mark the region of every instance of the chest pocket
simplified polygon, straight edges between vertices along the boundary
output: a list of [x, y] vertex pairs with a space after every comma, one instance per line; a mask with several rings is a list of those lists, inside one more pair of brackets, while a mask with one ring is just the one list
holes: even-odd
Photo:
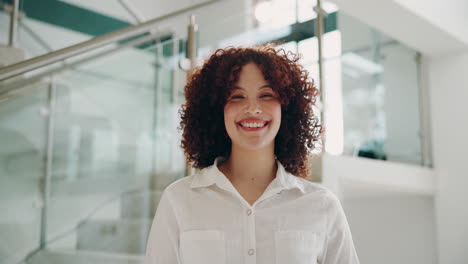
[[275, 232], [276, 254], [276, 264], [317, 264], [317, 251], [319, 240], [317, 234], [313, 232], [300, 230], [283, 230]]
[[189, 231], [181, 232], [180, 239], [180, 253], [182, 264], [206, 264], [208, 263], [225, 264], [226, 262], [225, 243], [224, 232], [217, 230], [193, 230]]

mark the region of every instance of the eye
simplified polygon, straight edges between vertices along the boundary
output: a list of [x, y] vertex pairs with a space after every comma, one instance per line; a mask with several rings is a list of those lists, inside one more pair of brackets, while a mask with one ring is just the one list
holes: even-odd
[[234, 95], [230, 97], [231, 101], [233, 99], [242, 99], [245, 97], [241, 95]]
[[267, 93], [260, 95], [260, 98], [269, 98], [273, 97], [273, 94]]

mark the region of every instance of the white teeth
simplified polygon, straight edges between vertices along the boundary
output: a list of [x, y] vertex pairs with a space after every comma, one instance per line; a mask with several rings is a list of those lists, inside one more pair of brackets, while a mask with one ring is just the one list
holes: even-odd
[[241, 125], [245, 127], [254, 128], [262, 127], [267, 123], [241, 123]]

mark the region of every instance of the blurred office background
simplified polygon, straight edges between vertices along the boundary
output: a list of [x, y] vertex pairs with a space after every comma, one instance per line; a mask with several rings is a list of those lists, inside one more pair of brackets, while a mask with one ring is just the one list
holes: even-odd
[[468, 207], [468, 159], [465, 152], [468, 148], [468, 9], [468, 1], [374, 0], [334, 1], [298, 0], [171, 0], [59, 0], [0, 0], [0, 263], [142, 263], [149, 229], [161, 193], [168, 184], [183, 177], [188, 171], [179, 143], [180, 138], [178, 109], [184, 101], [183, 88], [189, 71], [217, 48], [233, 45], [250, 45], [275, 42], [288, 51], [300, 54], [302, 63], [310, 72], [323, 95], [315, 109], [327, 128], [326, 143], [312, 158], [312, 173], [310, 180], [322, 183], [338, 195], [347, 214], [358, 254], [362, 264], [419, 263], [468, 264]]

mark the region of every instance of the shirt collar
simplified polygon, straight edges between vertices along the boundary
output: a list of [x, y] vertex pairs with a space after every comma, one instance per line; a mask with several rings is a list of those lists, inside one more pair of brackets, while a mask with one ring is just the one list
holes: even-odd
[[[235, 189], [232, 184], [226, 177], [218, 168], [218, 163], [224, 158], [220, 157], [217, 157], [214, 162], [214, 164], [208, 167], [203, 169], [198, 173], [195, 174], [191, 183], [190, 187], [193, 188], [206, 187], [215, 184], [219, 187], [231, 191]], [[298, 177], [291, 174], [285, 170], [285, 169], [279, 161], [277, 161], [277, 173], [275, 178], [270, 184], [265, 191], [278, 191], [286, 189], [298, 189], [305, 194], [304, 185]]]

